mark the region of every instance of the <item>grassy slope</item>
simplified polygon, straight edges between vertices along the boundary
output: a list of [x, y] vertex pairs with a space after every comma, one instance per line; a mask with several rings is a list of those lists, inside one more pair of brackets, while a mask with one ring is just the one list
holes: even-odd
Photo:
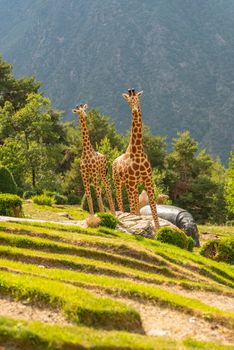
[[[223, 325], [229, 329], [234, 326], [234, 314], [219, 309], [195, 298], [184, 297], [176, 293], [165, 290], [165, 286], [179, 286], [185, 289], [211, 291], [216, 294], [233, 296], [234, 270], [231, 266], [209, 260], [194, 253], [146, 239], [137, 239], [133, 236], [102, 228], [88, 230], [73, 226], [64, 226], [57, 224], [29, 223], [14, 223], [0, 223], [0, 293], [16, 299], [26, 300], [32, 304], [43, 304], [45, 308], [61, 310], [74, 325], [69, 327], [49, 326], [39, 322], [34, 323], [0, 318], [0, 343], [4, 344], [13, 343], [21, 349], [105, 349], [231, 349], [230, 346], [200, 342], [193, 340], [174, 341], [169, 339], [143, 336], [127, 332], [143, 332], [139, 313], [121, 302], [115, 300], [115, 296], [121, 296], [157, 304], [167, 308], [171, 308]], [[82, 325], [95, 328], [83, 328]], [[116, 331], [121, 329], [125, 332]]]

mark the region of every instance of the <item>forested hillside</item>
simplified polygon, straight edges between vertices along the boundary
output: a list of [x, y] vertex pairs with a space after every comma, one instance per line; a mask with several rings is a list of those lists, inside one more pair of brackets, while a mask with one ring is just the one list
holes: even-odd
[[119, 131], [125, 131], [130, 125], [130, 113], [120, 94], [130, 87], [144, 90], [145, 94], [142, 103], [144, 121], [151, 125], [153, 133], [167, 136], [169, 140], [179, 131], [190, 130], [193, 137], [206, 147], [209, 153], [219, 156], [225, 161], [229, 158], [230, 150], [234, 148], [234, 79], [233, 75], [234, 61], [234, 3], [230, 0], [199, 0], [193, 1], [183, 0], [149, 0], [145, 1], [135, 0], [124, 1], [116, 0], [62, 0], [58, 1], [0, 0], [0, 51], [5, 59], [13, 64], [16, 76], [35, 74], [37, 79], [43, 82], [43, 89], [52, 100], [55, 106], [66, 111], [64, 118], [69, 119], [73, 118], [69, 111], [76, 102], [86, 102], [92, 107], [99, 109], [102, 113], [110, 115], [116, 122]]

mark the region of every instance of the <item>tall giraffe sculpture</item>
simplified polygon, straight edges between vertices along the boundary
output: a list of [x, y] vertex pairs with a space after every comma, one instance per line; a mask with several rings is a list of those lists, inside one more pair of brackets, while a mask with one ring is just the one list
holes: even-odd
[[113, 177], [116, 189], [116, 194], [118, 206], [121, 211], [124, 211], [122, 196], [122, 185], [125, 184], [127, 190], [130, 207], [130, 211], [132, 214], [139, 215], [139, 201], [138, 184], [143, 183], [149, 198], [149, 202], [156, 230], [160, 227], [156, 207], [156, 202], [154, 194], [154, 189], [152, 177], [152, 169], [147, 156], [144, 152], [142, 140], [142, 118], [139, 98], [143, 93], [143, 91], [137, 92], [133, 89], [122, 95], [129, 105], [132, 113], [132, 125], [130, 142], [125, 153], [114, 160], [112, 169], [113, 171]]
[[80, 116], [80, 125], [82, 133], [82, 143], [83, 147], [82, 152], [80, 163], [80, 168], [83, 182], [87, 198], [90, 215], [94, 215], [93, 203], [90, 188], [90, 182], [92, 178], [97, 198], [100, 212], [104, 212], [104, 208], [102, 199], [101, 188], [99, 183], [100, 177], [104, 184], [109, 205], [111, 211], [115, 216], [115, 209], [114, 205], [107, 175], [107, 161], [105, 156], [95, 151], [91, 144], [89, 136], [89, 132], [87, 126], [86, 120], [87, 116], [86, 114], [86, 110], [88, 106], [86, 104], [82, 104], [75, 107], [72, 111]]

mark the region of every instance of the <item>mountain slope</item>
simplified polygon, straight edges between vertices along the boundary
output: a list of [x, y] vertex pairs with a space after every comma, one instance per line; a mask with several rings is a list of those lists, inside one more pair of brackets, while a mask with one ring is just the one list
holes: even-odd
[[121, 97], [121, 93], [130, 87], [144, 90], [145, 95], [142, 99], [143, 115], [144, 121], [150, 124], [154, 133], [168, 136], [170, 140], [178, 131], [189, 129], [194, 137], [214, 155], [219, 155], [224, 161], [228, 158], [230, 150], [234, 148], [234, 82], [233, 75], [234, 65], [233, 61], [234, 49], [234, 3], [230, 0], [212, 0], [191, 2], [187, 0], [163, 1], [148, 0], [143, 2], [139, 0], [122, 1], [116, 0], [71, 0], [49, 1], [37, 0], [32, 3], [28, 0], [18, 1], [0, 0], [0, 33], [0, 52], [14, 65], [16, 74], [35, 74], [37, 78], [43, 82], [42, 88], [49, 96], [57, 107], [66, 111], [65, 119], [73, 118], [68, 112], [78, 101], [86, 102], [115, 119], [119, 130], [124, 131], [130, 124], [130, 111]]

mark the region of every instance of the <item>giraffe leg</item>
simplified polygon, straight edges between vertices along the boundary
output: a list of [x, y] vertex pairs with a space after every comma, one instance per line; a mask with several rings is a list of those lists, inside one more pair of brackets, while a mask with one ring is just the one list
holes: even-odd
[[98, 178], [99, 177], [95, 176], [94, 175], [93, 180], [95, 188], [95, 190], [97, 198], [99, 208], [100, 212], [104, 212], [104, 208], [102, 198], [101, 190], [100, 185], [98, 179]]
[[91, 215], [94, 215], [93, 205], [91, 193], [90, 189], [90, 185], [88, 176], [86, 176], [82, 174], [83, 183], [84, 185], [85, 191], [87, 198], [88, 203], [89, 211]]
[[155, 196], [154, 193], [153, 182], [151, 178], [147, 177], [146, 179], [143, 179], [143, 181], [145, 188], [146, 191], [149, 199], [149, 202], [153, 218], [155, 226], [155, 228], [157, 231], [160, 227], [159, 221], [157, 213]]
[[113, 176], [116, 192], [116, 201], [117, 199], [118, 209], [122, 212], [124, 212], [124, 208], [122, 194], [122, 182], [118, 178]]
[[138, 191], [137, 186], [134, 188], [126, 186], [127, 188], [129, 201], [130, 209], [130, 213], [135, 215], [139, 215], [140, 214], [139, 207], [139, 195]]
[[126, 187], [128, 195], [129, 204], [130, 208], [130, 213], [134, 215], [138, 215], [140, 213], [138, 212], [137, 211], [137, 206], [135, 198], [136, 198], [136, 195], [138, 192], [137, 188], [133, 188], [129, 186], [128, 182], [126, 182]]
[[107, 176], [103, 175], [102, 174], [102, 179], [104, 184], [107, 197], [111, 213], [114, 215], [115, 215], [115, 208], [113, 200], [110, 186], [108, 180]]

